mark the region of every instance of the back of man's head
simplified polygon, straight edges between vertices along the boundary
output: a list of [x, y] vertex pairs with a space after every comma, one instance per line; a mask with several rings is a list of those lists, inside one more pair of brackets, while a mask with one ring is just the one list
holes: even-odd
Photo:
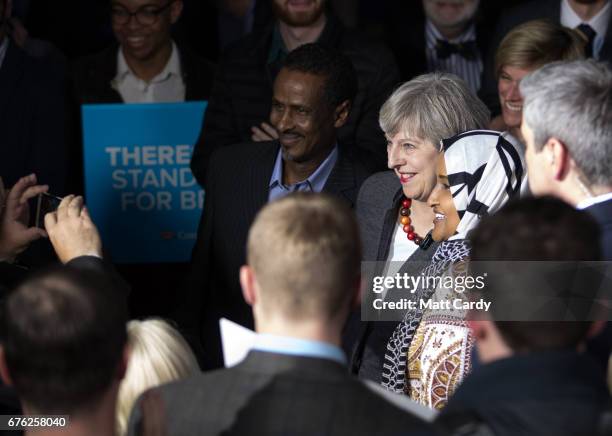
[[93, 407], [115, 380], [119, 380], [126, 338], [127, 309], [124, 299], [110, 287], [107, 280], [97, 274], [63, 267], [42, 273], [25, 282], [10, 294], [3, 309], [2, 324], [3, 365], [22, 402], [37, 413], [50, 414], [70, 414]]
[[[575, 348], [586, 336], [591, 326], [589, 321], [571, 322], [553, 318], [559, 314], [552, 308], [547, 314], [547, 319], [530, 321], [507, 321], [508, 307], [521, 301], [522, 308], [531, 310], [541, 291], [530, 286], [546, 276], [546, 284], [553, 288], [551, 295], [555, 302], [569, 303], [572, 296], [567, 294], [565, 288], [570, 283], [564, 283], [565, 274], [575, 278], [575, 261], [595, 261], [600, 260], [599, 229], [596, 223], [587, 213], [575, 209], [560, 200], [550, 197], [522, 199], [508, 204], [494, 215], [485, 218], [470, 235], [472, 247], [470, 259], [473, 265], [473, 272], [481, 273], [489, 268], [505, 268], [509, 274], [498, 279], [489, 272], [483, 296], [492, 301], [490, 316], [497, 320], [495, 324], [506, 344], [516, 352], [568, 348]], [[573, 286], [589, 287], [589, 283], [573, 283]], [[559, 270], [560, 261], [567, 267]], [[588, 293], [594, 289], [581, 289]], [[567, 313], [562, 309], [561, 315]]]
[[261, 313], [265, 316], [280, 316], [285, 320], [298, 322], [311, 321], [330, 322], [348, 314], [351, 303], [356, 295], [360, 274], [361, 248], [357, 222], [350, 208], [342, 202], [324, 194], [313, 194], [297, 193], [267, 205], [258, 215], [249, 232], [247, 252], [248, 263], [254, 273], [260, 292], [259, 298]]
[[345, 101], [353, 102], [358, 90], [358, 81], [357, 74], [349, 58], [342, 53], [332, 48], [327, 47], [318, 43], [309, 43], [301, 46], [290, 52], [283, 64], [283, 68], [292, 71], [296, 71], [325, 77], [324, 97], [333, 109]]
[[523, 118], [533, 133], [535, 151], [540, 152], [549, 139], [554, 138], [562, 142], [575, 162], [582, 177], [591, 185], [612, 186], [612, 72], [607, 64], [588, 59], [568, 62], [556, 62], [548, 64], [525, 77], [520, 83], [520, 91], [524, 99]]

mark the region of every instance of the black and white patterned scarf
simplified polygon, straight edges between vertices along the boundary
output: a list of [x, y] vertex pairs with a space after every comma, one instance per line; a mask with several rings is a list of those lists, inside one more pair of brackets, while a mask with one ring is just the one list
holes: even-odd
[[[491, 131], [477, 130], [468, 132], [442, 141], [441, 145], [443, 149], [449, 182], [454, 204], [461, 219], [455, 235], [442, 243], [435, 252], [430, 264], [420, 273], [427, 277], [442, 276], [454, 263], [469, 259], [469, 248], [466, 238], [468, 232], [476, 227], [481, 217], [495, 212], [511, 198], [518, 196], [526, 190], [527, 184], [522, 147], [503, 134]], [[389, 339], [384, 360], [381, 384], [389, 390], [398, 393], [406, 393], [406, 375], [407, 353], [414, 334], [422, 319], [423, 311], [418, 309], [408, 311]], [[427, 300], [433, 295], [435, 288], [422, 287], [415, 291], [415, 300]]]

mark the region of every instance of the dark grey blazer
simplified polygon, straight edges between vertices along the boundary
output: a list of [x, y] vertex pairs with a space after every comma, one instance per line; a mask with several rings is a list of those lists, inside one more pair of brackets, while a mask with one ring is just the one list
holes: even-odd
[[[397, 408], [371, 391], [363, 384], [348, 374], [342, 365], [327, 359], [279, 354], [252, 350], [243, 362], [233, 368], [200, 374], [184, 381], [165, 385], [155, 389], [161, 396], [167, 427], [166, 434], [174, 436], [215, 435], [292, 435], [345, 435], [349, 436], [366, 435], [430, 435], [435, 434], [429, 424]], [[142, 419], [138, 401], [130, 418], [128, 435], [138, 435]]]
[[[400, 203], [403, 197], [401, 185], [392, 170], [373, 174], [364, 182], [357, 198], [356, 209], [363, 245], [363, 261], [380, 261], [380, 270], [375, 275], [381, 275], [383, 263], [387, 259], [392, 242]], [[360, 310], [353, 313], [348, 321], [343, 334], [343, 347], [350, 359], [349, 368], [351, 372], [365, 379], [380, 382], [386, 345], [398, 322], [378, 321], [363, 322]], [[434, 243], [426, 250], [417, 250], [404, 264], [399, 272], [414, 275], [419, 274], [424, 264], [430, 261], [438, 245]]]

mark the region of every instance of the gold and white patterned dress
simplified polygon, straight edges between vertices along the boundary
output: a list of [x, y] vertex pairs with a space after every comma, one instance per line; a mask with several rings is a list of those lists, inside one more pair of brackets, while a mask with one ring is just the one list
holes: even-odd
[[[466, 310], [454, 309], [451, 304], [451, 309], [426, 309], [420, 324], [416, 331], [408, 350], [406, 370], [406, 393], [415, 401], [428, 407], [439, 410], [443, 408], [457, 387], [471, 369], [471, 356], [474, 340], [470, 330], [465, 321]], [[462, 296], [451, 289], [437, 289], [431, 300], [438, 301], [451, 301]]]

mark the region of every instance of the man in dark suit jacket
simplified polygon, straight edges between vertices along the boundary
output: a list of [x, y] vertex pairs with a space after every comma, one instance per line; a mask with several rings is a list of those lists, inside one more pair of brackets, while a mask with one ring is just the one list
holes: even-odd
[[[573, 206], [590, 212], [601, 227], [601, 246], [604, 260], [612, 260], [612, 197], [612, 92], [612, 72], [607, 65], [592, 60], [561, 63], [546, 66], [523, 79], [520, 90], [524, 98], [523, 121], [521, 128], [527, 143], [526, 158], [530, 188], [534, 195], [552, 195], [562, 199]], [[599, 359], [602, 364], [606, 366], [612, 347], [612, 329], [606, 328], [602, 335], [598, 336], [591, 345], [591, 350]]]
[[[150, 0], [105, 0], [110, 3], [113, 32], [118, 43], [102, 52], [79, 60], [73, 65], [72, 80], [73, 108], [76, 132], [81, 130], [80, 113], [82, 104], [109, 103], [158, 103], [208, 100], [213, 78], [213, 65], [193, 53], [186, 45], [173, 41], [171, 33], [172, 26], [180, 19], [183, 1]], [[183, 282], [188, 270], [188, 263], [183, 263], [123, 266], [121, 271], [134, 285], [132, 303], [136, 311], [169, 313], [175, 302], [172, 295], [168, 295], [167, 289], [177, 287]], [[72, 192], [80, 193], [84, 191], [82, 168], [82, 134], [76, 134], [72, 152], [71, 178]]]
[[[598, 433], [604, 412], [609, 409], [610, 399], [604, 371], [590, 354], [579, 351], [587, 337], [602, 326], [603, 321], [587, 322], [584, 317], [577, 322], [567, 322], [568, 308], [576, 315], [575, 295], [588, 296], [599, 279], [562, 280], [558, 263], [601, 259], [597, 240], [600, 233], [596, 222], [588, 214], [552, 197], [523, 199], [509, 204], [494, 215], [485, 217], [470, 237], [472, 247], [470, 260], [477, 276], [488, 270], [482, 295], [492, 305], [489, 311], [473, 311], [469, 321], [476, 343], [480, 364], [465, 378], [437, 419], [437, 423], [452, 430], [470, 423], [472, 427], [488, 427], [472, 434], [517, 435], [583, 435], [609, 434], [609, 422], [607, 431]], [[525, 319], [522, 315], [535, 312], [535, 301], [542, 290], [537, 288], [543, 277], [559, 277], [546, 280], [551, 286], [546, 295], [555, 303], [547, 306], [544, 317]], [[527, 309], [516, 317], [508, 312], [518, 307]], [[510, 273], [501, 279], [498, 268], [507, 268]]]
[[587, 53], [588, 56], [606, 62], [612, 62], [612, 30], [610, 24], [611, 14], [608, 10], [612, 7], [607, 0], [580, 1], [576, 0], [534, 0], [502, 12], [491, 43], [488, 59], [483, 76], [483, 85], [480, 95], [483, 100], [492, 110], [494, 114], [499, 113], [499, 101], [497, 89], [497, 83], [494, 70], [494, 61], [495, 53], [500, 43], [507, 33], [517, 26], [529, 21], [539, 19], [547, 19], [565, 26], [575, 28], [582, 24], [587, 24], [597, 33], [593, 35], [587, 30], [583, 32], [588, 40], [594, 39], [590, 44], [593, 49], [593, 53]]
[[[251, 305], [258, 334], [253, 347], [244, 361], [232, 368], [198, 375], [184, 381], [163, 386], [154, 390], [160, 395], [164, 409], [166, 433], [176, 435], [360, 435], [433, 434], [428, 424], [396, 408], [347, 373], [345, 357], [339, 346], [342, 327], [350, 310], [358, 301], [360, 289], [360, 241], [357, 223], [348, 204], [328, 195], [307, 193], [297, 193], [268, 204], [258, 214], [249, 232], [247, 248], [247, 264], [240, 269], [240, 280], [245, 300]], [[139, 427], [151, 417], [141, 413], [137, 404], [130, 419], [129, 434], [136, 435]]]
[[398, 70], [392, 55], [385, 47], [343, 27], [339, 20], [325, 10], [326, 0], [305, 2], [302, 12], [284, 0], [272, 0], [277, 19], [263, 30], [255, 32], [231, 45], [220, 60], [202, 132], [194, 151], [191, 164], [192, 171], [200, 184], [205, 185], [207, 165], [214, 150], [237, 143], [266, 141], [277, 139], [279, 133], [268, 124], [273, 84], [284, 59], [290, 51], [302, 44], [316, 42], [344, 53], [351, 61], [356, 69], [359, 83], [358, 92], [353, 102], [351, 114], [345, 125], [338, 131], [338, 138], [343, 144], [353, 147], [357, 156], [367, 165], [376, 170], [385, 168], [386, 153], [384, 136], [378, 125], [378, 111], [399, 80]]
[[[208, 100], [213, 78], [213, 65], [193, 53], [187, 46], [175, 44], [171, 36], [171, 27], [180, 17], [182, 10], [182, 1], [166, 2], [162, 0], [130, 2], [126, 0], [112, 1], [111, 15], [114, 35], [119, 43], [97, 54], [83, 58], [75, 62], [72, 69], [72, 100], [75, 122], [75, 130], [80, 131], [80, 113], [82, 104], [111, 103], [152, 103]], [[72, 145], [72, 192], [82, 192], [82, 159], [81, 134], [75, 134], [76, 142]]]
[[[297, 49], [289, 55], [275, 82], [270, 122], [280, 133], [279, 141], [241, 144], [219, 149], [213, 156], [207, 177], [205, 205], [192, 258], [192, 271], [185, 298], [178, 314], [178, 321], [204, 367], [214, 368], [222, 365], [217, 321], [222, 316], [249, 327], [253, 326], [252, 316], [248, 307], [241, 298], [237, 272], [244, 262], [247, 231], [257, 212], [265, 203], [295, 191], [329, 192], [335, 194], [352, 206], [361, 184], [370, 173], [352, 157], [351, 149], [337, 143], [336, 131], [346, 123], [357, 86], [355, 74], [349, 59], [317, 44], [307, 44]], [[205, 352], [201, 351], [200, 341], [204, 346]]]
[[0, 174], [6, 187], [11, 187], [24, 175], [37, 173], [39, 182], [50, 185], [50, 191], [59, 195], [65, 194], [65, 178], [67, 154], [65, 143], [66, 124], [63, 71], [54, 64], [30, 57], [7, 36], [7, 28], [11, 12], [9, 0], [0, 0]]
[[[402, 80], [409, 80], [416, 76], [437, 70], [456, 74], [466, 81], [474, 92], [478, 92], [483, 67], [488, 50], [491, 31], [495, 22], [487, 15], [491, 15], [484, 5], [472, 0], [463, 0], [454, 6], [455, 10], [450, 14], [448, 6], [432, 0], [418, 0], [409, 2], [390, 2], [385, 20], [386, 28], [386, 38], [398, 61]], [[455, 44], [449, 47], [449, 43]]]

